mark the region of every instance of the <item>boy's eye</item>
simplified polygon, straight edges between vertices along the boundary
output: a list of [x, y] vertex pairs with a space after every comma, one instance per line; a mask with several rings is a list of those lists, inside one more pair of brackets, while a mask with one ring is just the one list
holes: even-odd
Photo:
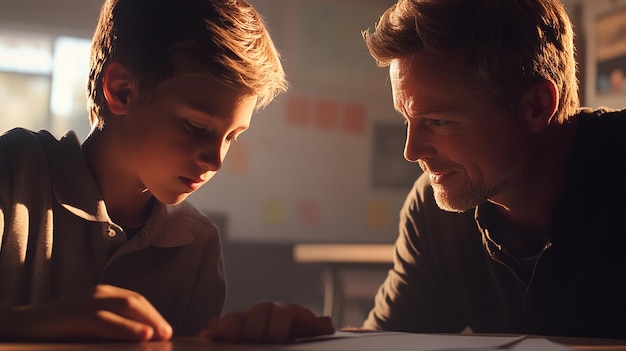
[[191, 132], [196, 133], [202, 133], [207, 131], [207, 126], [198, 123], [191, 120], [184, 120], [184, 124], [186, 129]]
[[238, 136], [239, 136], [240, 133], [231, 133], [233, 134], [229, 134], [226, 139], [228, 141], [232, 141], [232, 142], [236, 141]]
[[446, 124], [446, 121], [437, 119], [428, 119], [428, 123], [434, 126], [442, 126]]

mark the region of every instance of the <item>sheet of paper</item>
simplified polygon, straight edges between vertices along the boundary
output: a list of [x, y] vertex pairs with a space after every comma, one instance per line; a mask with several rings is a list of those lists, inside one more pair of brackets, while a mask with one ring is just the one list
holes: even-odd
[[[427, 351], [461, 349], [492, 350], [524, 338], [524, 336], [507, 337], [493, 336], [475, 336], [444, 334], [423, 334], [387, 332], [371, 333], [338, 332], [333, 335], [316, 339], [309, 339], [303, 342], [286, 345], [276, 346], [274, 350], [322, 351], [379, 351], [383, 350], [404, 351]], [[556, 351], [556, 349], [547, 349], [544, 351]]]
[[515, 351], [573, 351], [574, 349], [564, 345], [553, 342], [543, 338], [528, 338], [523, 340], [518, 344], [516, 344], [508, 350]]

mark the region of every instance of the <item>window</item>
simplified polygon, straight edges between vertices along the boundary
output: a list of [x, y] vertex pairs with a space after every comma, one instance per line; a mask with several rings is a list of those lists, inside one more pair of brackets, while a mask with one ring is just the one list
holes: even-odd
[[90, 40], [86, 39], [4, 30], [0, 30], [0, 133], [15, 127], [22, 127], [34, 130], [46, 129], [52, 132], [55, 136], [60, 137], [69, 129], [75, 130], [80, 138], [86, 137], [89, 130], [88, 115], [86, 105], [86, 92], [89, 60]]

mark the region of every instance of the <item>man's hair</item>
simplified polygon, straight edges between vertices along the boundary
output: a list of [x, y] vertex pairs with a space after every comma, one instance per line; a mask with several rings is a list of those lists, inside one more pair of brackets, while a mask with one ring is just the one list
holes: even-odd
[[142, 99], [147, 99], [158, 87], [180, 75], [191, 74], [208, 75], [225, 86], [258, 96], [257, 109], [266, 106], [279, 94], [285, 91], [288, 86], [279, 56], [263, 19], [247, 0], [106, 0], [102, 7], [92, 43], [88, 91], [88, 101], [91, 123], [101, 129], [109, 112], [103, 91], [103, 73], [108, 63], [115, 60], [126, 66], [131, 76], [131, 83], [136, 86]]
[[491, 92], [512, 112], [522, 94], [541, 79], [548, 79], [555, 83], [559, 96], [555, 118], [561, 124], [579, 108], [578, 85], [576, 68], [573, 27], [561, 0], [400, 0], [383, 13], [373, 32], [364, 31], [363, 36], [371, 54], [379, 66], [384, 67], [389, 65], [393, 59], [403, 58], [421, 50], [433, 52], [456, 51], [469, 53], [474, 70], [470, 73], [478, 85]]

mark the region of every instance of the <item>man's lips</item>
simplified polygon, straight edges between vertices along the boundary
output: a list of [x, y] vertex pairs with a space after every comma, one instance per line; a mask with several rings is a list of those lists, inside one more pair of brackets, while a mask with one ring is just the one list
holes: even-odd
[[438, 184], [442, 183], [446, 179], [450, 177], [454, 172], [428, 172], [431, 183]]

